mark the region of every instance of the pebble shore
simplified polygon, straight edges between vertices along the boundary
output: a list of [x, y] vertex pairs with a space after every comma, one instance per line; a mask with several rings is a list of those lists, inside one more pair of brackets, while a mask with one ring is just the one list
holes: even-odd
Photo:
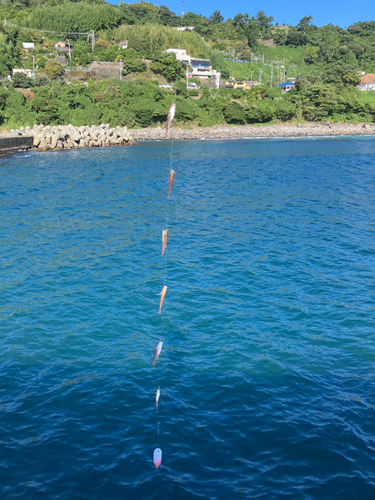
[[132, 145], [136, 144], [133, 138], [129, 135], [127, 127], [121, 127], [111, 128], [108, 123], [97, 126], [90, 126], [73, 127], [72, 125], [62, 126], [54, 126], [34, 125], [33, 128], [27, 127], [22, 127], [16, 130], [11, 130], [9, 136], [33, 136], [33, 149], [40, 151], [57, 150], [92, 147], [111, 146]]
[[346, 124], [338, 123], [332, 124], [328, 121], [324, 123], [287, 124], [258, 126], [256, 125], [238, 126], [218, 125], [207, 128], [184, 129], [178, 128], [172, 128], [167, 136], [163, 127], [130, 130], [131, 135], [126, 127], [111, 128], [109, 124], [104, 124], [97, 126], [87, 126], [75, 127], [71, 125], [63, 126], [53, 126], [35, 125], [31, 128], [25, 127], [10, 131], [9, 136], [33, 136], [33, 150], [43, 151], [108, 146], [135, 145], [136, 141], [169, 140], [198, 140], [202, 139], [213, 140], [237, 139], [246, 138], [277, 138], [342, 136], [375, 135], [375, 124]]
[[295, 137], [324, 136], [375, 135], [375, 124], [344, 124], [340, 123], [336, 124], [332, 124], [328, 121], [324, 123], [287, 124], [259, 126], [255, 125], [239, 126], [234, 126], [220, 125], [207, 128], [198, 128], [190, 130], [177, 128], [172, 128], [166, 137], [164, 128], [159, 127], [154, 129], [140, 129], [132, 130], [132, 136], [135, 141], [158, 140], [188, 140], [211, 139], [229, 139], [252, 138], [279, 138]]

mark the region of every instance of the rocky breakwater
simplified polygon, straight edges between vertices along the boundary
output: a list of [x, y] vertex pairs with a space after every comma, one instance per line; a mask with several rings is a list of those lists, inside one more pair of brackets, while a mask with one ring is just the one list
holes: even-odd
[[57, 150], [107, 146], [135, 145], [136, 143], [133, 138], [129, 135], [127, 127], [120, 127], [112, 128], [107, 124], [96, 126], [90, 126], [73, 127], [72, 125], [62, 126], [54, 126], [34, 125], [33, 128], [27, 127], [9, 131], [11, 136], [33, 136], [33, 149], [40, 151]]

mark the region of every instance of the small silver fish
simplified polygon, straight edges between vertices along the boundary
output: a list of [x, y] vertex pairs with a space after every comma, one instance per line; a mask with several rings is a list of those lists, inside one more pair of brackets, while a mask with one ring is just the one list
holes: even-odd
[[158, 413], [158, 403], [160, 396], [160, 386], [159, 386], [156, 393], [156, 410]]
[[158, 358], [162, 349], [163, 343], [160, 339], [155, 348], [154, 354], [154, 357], [153, 361], [152, 366], [155, 366]]
[[167, 230], [163, 230], [162, 233], [162, 257], [163, 255], [167, 245]]
[[166, 130], [166, 134], [167, 136], [170, 127], [174, 118], [175, 114], [176, 105], [173, 102], [169, 110], [167, 118]]

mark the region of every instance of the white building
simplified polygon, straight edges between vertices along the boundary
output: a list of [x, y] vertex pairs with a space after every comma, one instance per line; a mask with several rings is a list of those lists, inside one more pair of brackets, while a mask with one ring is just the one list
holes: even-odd
[[192, 77], [206, 78], [215, 77], [216, 79], [217, 71], [211, 68], [209, 59], [194, 58], [187, 54], [185, 49], [176, 49], [170, 48], [164, 52], [170, 53], [174, 53], [178, 62], [183, 62], [190, 65], [192, 68]]
[[358, 86], [359, 89], [363, 91], [374, 90], [375, 90], [375, 74], [367, 74], [363, 76], [362, 76], [360, 80], [361, 80], [360, 84]]
[[186, 27], [180, 26], [182, 27], [174, 27], [172, 28], [178, 31], [183, 31], [190, 30], [190, 31], [194, 29], [194, 26], [184, 26]]

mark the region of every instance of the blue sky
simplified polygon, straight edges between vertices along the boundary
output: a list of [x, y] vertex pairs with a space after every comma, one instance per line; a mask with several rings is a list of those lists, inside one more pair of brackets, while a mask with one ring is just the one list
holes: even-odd
[[[366, 21], [375, 20], [375, 0], [368, 0], [364, 2], [352, 0], [317, 0], [308, 2], [304, 1], [292, 0], [282, 2], [279, 0], [270, 0], [267, 2], [256, 0], [250, 3], [245, 1], [233, 2], [221, 0], [199, 0], [185, 0], [185, 12], [191, 11], [198, 14], [202, 14], [208, 17], [214, 10], [219, 10], [225, 18], [232, 17], [240, 12], [242, 13], [246, 12], [250, 15], [255, 15], [259, 10], [263, 10], [267, 15], [275, 18], [275, 22], [295, 25], [304, 16], [312, 15], [314, 19], [314, 24], [321, 26], [330, 23], [344, 27], [346, 27], [358, 21]], [[158, 5], [165, 5], [177, 14], [181, 14], [182, 0], [163, 0], [165, 1], [151, 2]], [[109, 0], [113, 3], [119, 3], [119, 0]], [[134, 3], [125, 1], [127, 3]]]

